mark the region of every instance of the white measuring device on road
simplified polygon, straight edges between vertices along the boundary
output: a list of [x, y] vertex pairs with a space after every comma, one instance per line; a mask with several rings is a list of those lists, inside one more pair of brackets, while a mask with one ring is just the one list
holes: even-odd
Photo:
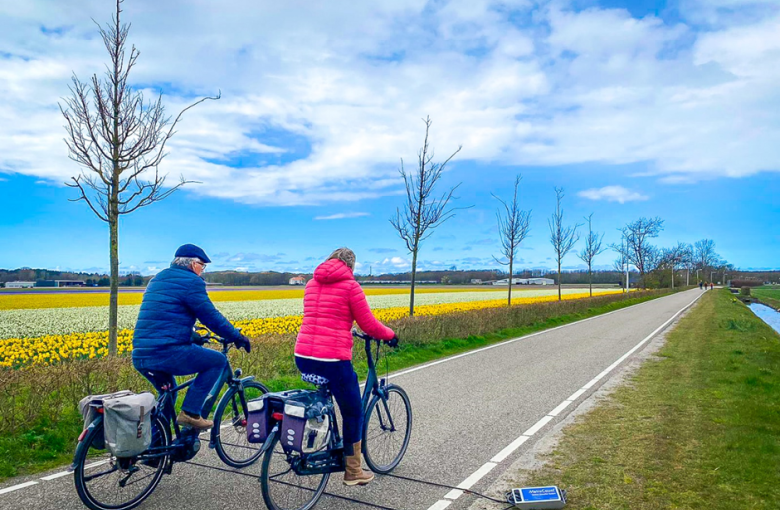
[[511, 503], [517, 508], [532, 510], [555, 509], [563, 509], [566, 503], [565, 495], [566, 493], [555, 486], [548, 486], [544, 487], [538, 487], [516, 488], [509, 493], [507, 499]]

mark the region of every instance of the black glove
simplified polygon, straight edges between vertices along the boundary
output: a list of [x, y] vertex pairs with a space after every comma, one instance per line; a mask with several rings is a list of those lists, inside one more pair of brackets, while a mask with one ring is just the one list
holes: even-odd
[[197, 331], [193, 330], [191, 337], [192, 344], [193, 343], [197, 345], [202, 346], [208, 342], [208, 338], [206, 338], [200, 335]]
[[251, 352], [251, 345], [250, 341], [246, 336], [242, 335], [240, 335], [239, 339], [234, 342], [237, 348], [244, 349], [247, 353]]
[[399, 339], [397, 335], [395, 335], [388, 343], [389, 347], [394, 348], [398, 347], [399, 341]]

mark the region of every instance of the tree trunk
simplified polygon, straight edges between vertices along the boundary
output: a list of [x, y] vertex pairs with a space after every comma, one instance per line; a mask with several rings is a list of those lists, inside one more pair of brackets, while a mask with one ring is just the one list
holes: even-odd
[[561, 262], [559, 258], [558, 263], [558, 295], [559, 301], [563, 301], [562, 300], [561, 294], [562, 296], [561, 289], [562, 282], [561, 275]]
[[508, 306], [511, 307], [511, 294], [512, 290], [513, 270], [513, 257], [511, 257], [509, 261], [509, 270], [508, 291]]
[[108, 352], [109, 356], [116, 356], [118, 351], [117, 345], [118, 315], [118, 286], [119, 282], [118, 237], [118, 181], [112, 187], [111, 201], [109, 205], [110, 215], [109, 214], [110, 237], [110, 292], [109, 315], [109, 333]]
[[589, 262], [589, 269], [588, 267], [589, 275], [589, 297], [591, 297], [593, 296], [592, 291], [592, 266]]
[[411, 280], [410, 303], [410, 308], [409, 315], [414, 317], [414, 310], [415, 290], [416, 272], [416, 268], [418, 248], [416, 244], [413, 254], [412, 269]]

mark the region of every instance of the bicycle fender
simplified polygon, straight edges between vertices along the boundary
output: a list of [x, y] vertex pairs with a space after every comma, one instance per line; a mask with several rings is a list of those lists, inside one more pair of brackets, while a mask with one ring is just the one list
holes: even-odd
[[276, 437], [279, 433], [279, 426], [280, 425], [276, 424], [266, 439], [261, 450], [261, 455], [264, 455], [268, 449], [269, 449]]
[[85, 448], [89, 448], [89, 445], [85, 444], [84, 440], [89, 433], [100, 424], [102, 423], [103, 417], [102, 415], [99, 415], [81, 434], [76, 450], [74, 454], [74, 459], [71, 465], [67, 469], [68, 472], [73, 472], [76, 468], [76, 460], [79, 456], [80, 451]]

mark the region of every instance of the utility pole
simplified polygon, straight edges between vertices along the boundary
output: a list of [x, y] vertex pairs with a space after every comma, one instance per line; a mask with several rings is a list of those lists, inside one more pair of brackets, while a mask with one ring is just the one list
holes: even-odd
[[629, 291], [630, 284], [629, 275], [629, 264], [627, 261], [626, 266], [626, 287], [625, 292], [628, 293]]
[[691, 285], [689, 283], [690, 269], [688, 268], [685, 270], [687, 271], [686, 278], [686, 286], [687, 286]]

